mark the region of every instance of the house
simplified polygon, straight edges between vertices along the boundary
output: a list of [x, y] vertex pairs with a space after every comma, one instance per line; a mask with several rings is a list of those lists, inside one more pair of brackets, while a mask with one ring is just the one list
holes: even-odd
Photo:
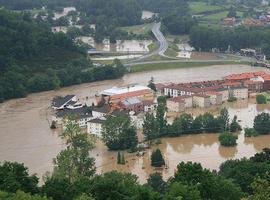
[[73, 116], [77, 117], [77, 123], [78, 123], [80, 127], [86, 127], [88, 121], [94, 118], [92, 114], [91, 107], [84, 106], [76, 109], [70, 109], [66, 108], [57, 112], [56, 113], [52, 118], [53, 121], [57, 122], [57, 124], [63, 124], [63, 119], [68, 116]]
[[111, 110], [111, 109], [110, 105], [106, 104], [105, 105], [98, 107], [100, 106], [96, 106], [92, 108], [92, 114], [94, 118], [99, 118], [103, 117], [108, 114]]
[[166, 86], [166, 85], [161, 83], [157, 83], [156, 85], [155, 83], [156, 91], [156, 96], [158, 97], [159, 96], [163, 96], [164, 94], [164, 89]]
[[235, 24], [236, 20], [236, 18], [234, 17], [227, 17], [223, 19], [222, 24], [226, 26], [233, 26]]
[[103, 116], [102, 118], [96, 118], [91, 120], [87, 122], [87, 133], [88, 133], [97, 137], [100, 138], [102, 137], [102, 125], [105, 121], [106, 120]]
[[131, 97], [133, 98], [128, 98], [120, 102], [120, 106], [121, 104], [122, 106], [125, 110], [132, 111], [136, 113], [142, 112], [144, 111], [144, 107], [143, 102], [136, 97]]
[[155, 100], [146, 100], [142, 101], [144, 108], [144, 112], [152, 111], [156, 108], [157, 104], [158, 103], [153, 101]]
[[231, 88], [230, 90], [230, 94], [231, 96], [236, 98], [239, 99], [244, 99], [248, 98], [248, 88], [244, 87], [234, 87], [236, 88]]
[[183, 112], [185, 109], [185, 100], [184, 102], [183, 98], [179, 97], [181, 98], [177, 97], [173, 97], [175, 98], [171, 98], [167, 99], [167, 108], [169, 112]]
[[222, 93], [214, 91], [210, 91], [206, 92], [206, 95], [210, 96], [210, 104], [213, 105], [221, 105], [222, 103]]
[[199, 94], [195, 94], [194, 96], [193, 94], [193, 106], [198, 107], [205, 108], [210, 107], [211, 103], [210, 105], [210, 96], [208, 95]]
[[70, 102], [77, 102], [77, 97], [74, 95], [67, 95], [64, 97], [55, 97], [52, 102], [52, 108], [55, 110], [60, 110], [64, 109], [66, 105]]
[[248, 88], [249, 93], [258, 93], [262, 92], [263, 88], [263, 81], [262, 81], [247, 80], [243, 82], [243, 86]]
[[200, 88], [196, 88], [192, 87], [183, 86], [180, 84], [173, 84], [166, 86], [164, 89], [164, 95], [171, 97], [185, 96], [188, 95], [190, 96], [194, 94], [199, 94], [204, 92], [204, 89]]
[[226, 102], [229, 98], [229, 90], [225, 88], [221, 88], [216, 91], [222, 94], [222, 102]]

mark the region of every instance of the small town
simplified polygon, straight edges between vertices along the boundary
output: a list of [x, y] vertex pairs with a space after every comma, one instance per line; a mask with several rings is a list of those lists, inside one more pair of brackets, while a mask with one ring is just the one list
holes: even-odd
[[187, 109], [196, 108], [207, 108], [216, 105], [221, 105], [225, 102], [231, 102], [243, 99], [254, 98], [261, 93], [270, 90], [270, 74], [262, 71], [229, 75], [220, 80], [208, 80], [200, 82], [180, 83], [154, 83], [152, 79], [147, 86], [135, 84], [119, 87], [115, 87], [99, 92], [95, 97], [95, 102], [88, 106], [82, 102], [78, 101], [76, 95], [68, 95], [64, 97], [55, 97], [52, 103], [52, 108], [56, 111], [52, 117], [52, 121], [55, 126], [62, 126], [64, 118], [69, 115], [75, 115], [79, 118], [77, 122], [81, 128], [85, 128], [88, 134], [101, 138], [102, 136], [102, 125], [106, 120], [106, 116], [128, 115], [130, 116], [133, 124], [138, 130], [143, 128], [144, 115], [148, 112], [155, 112], [157, 105], [157, 99], [160, 95], [166, 97], [167, 113], [184, 113]]
[[0, 200], [270, 200], [270, 0], [0, 0], [0, 185]]

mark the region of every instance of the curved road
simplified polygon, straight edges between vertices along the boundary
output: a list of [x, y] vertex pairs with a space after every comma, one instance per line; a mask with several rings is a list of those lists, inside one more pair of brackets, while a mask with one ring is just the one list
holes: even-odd
[[131, 64], [145, 59], [155, 55], [159, 55], [164, 56], [164, 54], [166, 51], [168, 47], [168, 43], [162, 32], [160, 30], [161, 24], [160, 22], [158, 23], [154, 23], [153, 27], [152, 28], [152, 32], [157, 40], [159, 44], [159, 48], [158, 49], [144, 55], [135, 59], [128, 61], [127, 63]]
[[[255, 59], [241, 56], [235, 56], [239, 58], [240, 59], [230, 60], [196, 60], [190, 59], [188, 60], [184, 59], [180, 59], [173, 57], [166, 56], [165, 53], [169, 46], [167, 41], [160, 29], [161, 27], [161, 22], [154, 23], [154, 24], [152, 28], [152, 32], [157, 40], [159, 44], [159, 48], [153, 51], [135, 59], [130, 60], [124, 63], [124, 65], [128, 66], [142, 64], [148, 64], [167, 63], [174, 63], [193, 62], [222, 62], [227, 61], [238, 62], [243, 61], [250, 62], [254, 62], [254, 60]], [[148, 58], [155, 55], [159, 55], [166, 58], [173, 59], [171, 60], [149, 61], [144, 61], [144, 59]]]

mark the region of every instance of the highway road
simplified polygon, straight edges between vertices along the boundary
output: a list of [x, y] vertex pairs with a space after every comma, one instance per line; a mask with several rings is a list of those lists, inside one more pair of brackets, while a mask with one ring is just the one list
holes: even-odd
[[154, 24], [152, 28], [152, 32], [154, 35], [159, 44], [159, 48], [151, 52], [141, 56], [141, 57], [126, 62], [132, 64], [130, 63], [138, 62], [155, 55], [159, 55], [164, 56], [164, 54], [166, 51], [168, 47], [168, 43], [165, 37], [161, 31], [160, 30], [161, 24], [160, 22], [158, 23], [154, 23]]

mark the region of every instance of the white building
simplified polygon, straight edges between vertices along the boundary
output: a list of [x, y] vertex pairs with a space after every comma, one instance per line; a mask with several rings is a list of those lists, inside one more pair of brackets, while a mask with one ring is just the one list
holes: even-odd
[[93, 119], [87, 122], [87, 133], [88, 133], [97, 137], [101, 138], [102, 136], [102, 125], [105, 121], [105, 118], [96, 118], [94, 119]]
[[232, 96], [238, 99], [244, 99], [248, 98], [248, 88], [242, 87], [235, 87], [237, 88], [232, 88], [230, 89], [232, 93]]

